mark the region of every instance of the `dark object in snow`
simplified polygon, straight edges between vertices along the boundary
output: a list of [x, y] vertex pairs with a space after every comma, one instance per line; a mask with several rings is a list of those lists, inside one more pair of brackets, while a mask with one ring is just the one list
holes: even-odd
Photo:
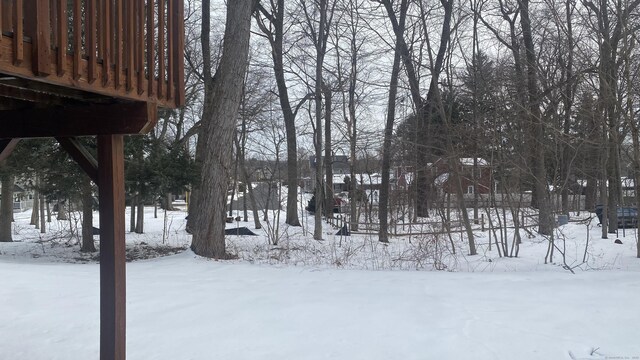
[[92, 235], [99, 235], [100, 233], [100, 229], [96, 227], [92, 227]]
[[623, 244], [621, 240], [619, 239], [617, 239], [613, 242], [616, 244]]
[[243, 236], [247, 235], [252, 236], [258, 236], [246, 227], [237, 227], [239, 228], [235, 228], [225, 229], [225, 235], [230, 235]]
[[[637, 207], [617, 207], [617, 216], [618, 228], [633, 228], [637, 227], [638, 223], [638, 211]], [[599, 220], [600, 224], [602, 223], [603, 213], [603, 205], [596, 205], [595, 212]]]
[[336, 235], [345, 236], [350, 236], [350, 232], [346, 225], [344, 225], [336, 234]]

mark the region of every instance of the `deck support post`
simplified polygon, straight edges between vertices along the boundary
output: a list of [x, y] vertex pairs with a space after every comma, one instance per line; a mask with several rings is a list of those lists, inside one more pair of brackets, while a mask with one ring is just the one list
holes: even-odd
[[125, 340], [126, 318], [125, 312], [126, 300], [125, 265], [125, 216], [123, 135], [98, 135], [98, 172], [100, 235], [100, 360], [125, 360]]

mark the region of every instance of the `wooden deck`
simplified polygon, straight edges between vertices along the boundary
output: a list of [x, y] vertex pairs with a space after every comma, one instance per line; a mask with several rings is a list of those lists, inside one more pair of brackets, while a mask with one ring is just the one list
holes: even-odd
[[[183, 0], [0, 0], [0, 27], [2, 31], [0, 38], [0, 96], [23, 100], [11, 89], [27, 89], [42, 93], [58, 94], [62, 86], [70, 97], [92, 101], [97, 100], [101, 96], [133, 101], [153, 103], [160, 107], [175, 108], [184, 104], [183, 48], [184, 16]], [[29, 80], [28, 86], [16, 86], [15, 77]]]
[[[175, 108], [184, 105], [184, 0], [0, 0], [0, 166], [23, 138], [54, 137], [99, 187], [100, 230], [100, 360], [124, 360], [126, 356], [126, 285], [124, 207], [124, 134], [144, 134], [151, 130], [157, 121], [158, 107]], [[97, 159], [77, 140], [78, 136], [97, 136]]]

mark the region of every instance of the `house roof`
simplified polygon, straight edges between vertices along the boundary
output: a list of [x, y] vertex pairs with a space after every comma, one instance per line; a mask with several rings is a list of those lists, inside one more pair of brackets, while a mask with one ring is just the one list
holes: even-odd
[[[464, 166], [473, 166], [474, 164], [474, 158], [462, 157], [464, 158], [458, 158], [459, 163]], [[438, 158], [434, 163], [430, 163], [426, 165], [430, 167], [442, 162], [446, 164], [449, 160], [448, 158]], [[478, 157], [477, 159], [476, 157], [478, 166], [490, 166], [489, 162], [487, 160]]]
[[[465, 166], [473, 166], [474, 164], [474, 158], [464, 158], [460, 158], [460, 163]], [[475, 158], [477, 161], [478, 166], [489, 166], [489, 164], [485, 159], [481, 158]]]

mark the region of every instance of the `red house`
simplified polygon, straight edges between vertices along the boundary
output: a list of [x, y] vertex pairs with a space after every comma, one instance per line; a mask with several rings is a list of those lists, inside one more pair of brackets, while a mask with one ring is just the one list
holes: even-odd
[[[430, 165], [430, 174], [431, 182], [438, 191], [452, 194], [456, 192], [456, 186], [460, 180], [464, 194], [472, 194], [476, 193], [483, 194], [490, 194], [492, 183], [491, 166], [485, 159], [479, 158], [465, 158], [451, 159], [441, 158]], [[455, 172], [452, 165], [457, 167]]]

